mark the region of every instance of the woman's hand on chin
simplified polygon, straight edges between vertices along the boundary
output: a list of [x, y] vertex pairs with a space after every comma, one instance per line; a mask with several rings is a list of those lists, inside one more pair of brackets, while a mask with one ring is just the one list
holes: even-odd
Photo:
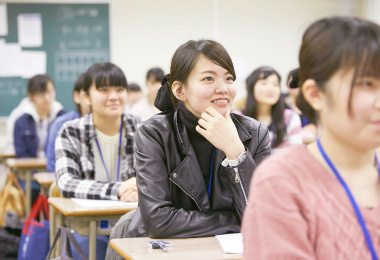
[[213, 107], [208, 107], [201, 115], [201, 116], [196, 127], [197, 132], [203, 136], [212, 144], [217, 148], [223, 151], [226, 155], [229, 160], [237, 159], [238, 156], [245, 151], [244, 146], [240, 139], [236, 128], [230, 116], [230, 109], [223, 115], [219, 114]]

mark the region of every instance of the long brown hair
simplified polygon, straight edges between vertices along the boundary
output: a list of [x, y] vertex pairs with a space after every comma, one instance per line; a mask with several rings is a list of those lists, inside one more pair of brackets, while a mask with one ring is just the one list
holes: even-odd
[[[276, 75], [281, 83], [281, 76], [276, 70], [271, 67], [267, 66], [263, 66], [256, 69], [250, 74], [246, 80], [247, 94], [247, 100], [244, 112], [244, 114], [258, 120], [257, 107], [257, 101], [254, 95], [254, 90], [256, 83], [260, 80], [266, 79], [272, 75]], [[272, 106], [271, 111], [271, 116], [273, 124], [274, 130], [274, 135], [273, 148], [274, 148], [281, 144], [283, 140], [287, 133], [286, 126], [284, 120], [284, 113], [285, 107], [284, 102], [282, 97], [280, 96], [279, 100]]]

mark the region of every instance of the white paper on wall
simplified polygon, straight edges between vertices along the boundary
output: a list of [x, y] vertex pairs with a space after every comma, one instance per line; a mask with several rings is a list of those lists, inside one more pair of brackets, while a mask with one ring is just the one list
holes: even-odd
[[21, 47], [19, 44], [13, 43], [9, 43], [11, 44], [7, 44], [1, 45], [0, 43], [0, 77], [19, 77], [21, 74], [21, 68], [20, 64], [21, 54]]
[[18, 26], [18, 40], [19, 44], [23, 47], [41, 47], [43, 43], [42, 32], [42, 21], [41, 14], [19, 14], [17, 18]]
[[4, 4], [0, 3], [0, 36], [4, 36], [8, 35], [8, 31], [7, 14], [7, 8], [6, 4]]
[[46, 74], [46, 52], [42, 51], [22, 51], [21, 54], [20, 62], [21, 68], [21, 77], [29, 79], [28, 78], [32, 77], [37, 74]]

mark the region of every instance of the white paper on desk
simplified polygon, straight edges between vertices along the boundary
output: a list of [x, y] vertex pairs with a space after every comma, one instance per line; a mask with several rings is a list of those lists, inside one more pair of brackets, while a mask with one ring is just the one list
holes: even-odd
[[42, 37], [42, 23], [41, 14], [19, 14], [17, 18], [18, 24], [18, 41], [21, 46], [26, 47], [41, 47], [43, 42]]
[[83, 207], [94, 208], [98, 208], [114, 206], [127, 206], [125, 205], [136, 206], [137, 208], [137, 202], [125, 202], [121, 201], [103, 200], [99, 200], [83, 199], [71, 198], [74, 202], [82, 206]]
[[23, 78], [27, 78], [27, 79], [37, 74], [46, 74], [46, 52], [42, 51], [22, 51], [21, 56], [20, 62], [21, 68], [21, 77]]
[[6, 4], [0, 4], [0, 36], [4, 36], [8, 35], [8, 31], [7, 14], [7, 8]]
[[243, 252], [243, 240], [242, 233], [232, 233], [234, 234], [229, 234], [219, 235], [215, 236], [222, 248], [225, 253], [238, 254], [242, 254]]
[[9, 43], [7, 44], [0, 44], [0, 77], [17, 77], [21, 75], [21, 68], [20, 64], [21, 52], [21, 46], [18, 44], [13, 43]]

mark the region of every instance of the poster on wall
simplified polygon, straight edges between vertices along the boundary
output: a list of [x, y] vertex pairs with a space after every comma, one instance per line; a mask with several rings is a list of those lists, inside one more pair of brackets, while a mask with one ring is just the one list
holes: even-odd
[[0, 2], [0, 36], [4, 36], [8, 35], [8, 30], [7, 13], [7, 8], [6, 4], [1, 4]]
[[41, 47], [43, 43], [42, 30], [42, 23], [41, 14], [21, 14], [17, 16], [18, 34], [18, 40], [19, 44], [23, 47]]

